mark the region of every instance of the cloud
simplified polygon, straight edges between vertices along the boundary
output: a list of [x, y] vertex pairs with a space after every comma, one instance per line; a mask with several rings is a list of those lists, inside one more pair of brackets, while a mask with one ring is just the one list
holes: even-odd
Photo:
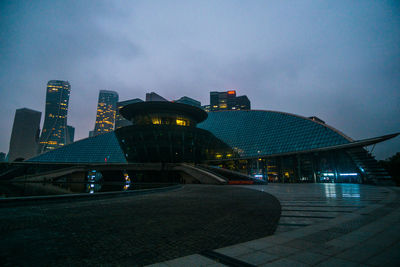
[[237, 89], [238, 94], [247, 94], [254, 108], [286, 111], [307, 116], [317, 115], [355, 139], [368, 137], [399, 131], [400, 41], [400, 8], [395, 4], [371, 1], [349, 3], [258, 1], [132, 1], [2, 1], [0, 8], [0, 70], [0, 112], [5, 115], [1, 117], [0, 151], [7, 151], [15, 108], [27, 107], [44, 112], [45, 87], [48, 80], [55, 79], [69, 80], [72, 86], [69, 115], [69, 123], [76, 127], [76, 137], [83, 138], [94, 127], [98, 90], [106, 89], [118, 91], [121, 100], [139, 97], [144, 98], [146, 92], [155, 91], [171, 100], [186, 95], [199, 100], [204, 104], [209, 103], [209, 90]]

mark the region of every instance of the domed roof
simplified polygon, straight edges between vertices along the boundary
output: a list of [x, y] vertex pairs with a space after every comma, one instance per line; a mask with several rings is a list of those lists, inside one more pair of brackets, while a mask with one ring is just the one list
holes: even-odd
[[210, 131], [217, 137], [238, 151], [240, 157], [254, 157], [308, 150], [323, 147], [345, 144], [351, 142], [352, 140], [332, 127], [320, 122], [314, 121], [305, 117], [281, 112], [272, 111], [250, 110], [239, 110], [237, 111], [225, 111], [209, 112], [207, 120], [198, 125], [198, 127]]

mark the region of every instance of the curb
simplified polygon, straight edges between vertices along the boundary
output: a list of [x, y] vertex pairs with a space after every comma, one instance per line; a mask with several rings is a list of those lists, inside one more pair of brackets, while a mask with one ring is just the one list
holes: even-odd
[[149, 189], [135, 190], [127, 191], [119, 192], [121, 191], [107, 192], [101, 192], [92, 194], [88, 193], [72, 194], [58, 195], [38, 196], [16, 197], [0, 199], [0, 207], [4, 204], [26, 204], [31, 202], [52, 201], [56, 201], [63, 200], [67, 201], [91, 199], [98, 199], [110, 197], [124, 197], [138, 195], [145, 195], [147, 194], [163, 192], [175, 190], [183, 188], [185, 186], [178, 184], [174, 185], [160, 188]]

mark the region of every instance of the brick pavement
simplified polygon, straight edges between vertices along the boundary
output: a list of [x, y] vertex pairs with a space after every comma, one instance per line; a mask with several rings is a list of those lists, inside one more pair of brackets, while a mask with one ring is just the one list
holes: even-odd
[[270, 235], [275, 231], [281, 211], [279, 201], [274, 197], [265, 193], [237, 187], [200, 185], [187, 185], [182, 189], [166, 192], [135, 196], [85, 200], [79, 199], [73, 201], [29, 203], [25, 206], [13, 206], [12, 203], [0, 206], [0, 265], [7, 266], [77, 266], [110, 265], [131, 266], [155, 263], [232, 245]]
[[[218, 266], [225, 264], [229, 266], [386, 266], [400, 266], [400, 189], [395, 187], [384, 187], [350, 184], [272, 184], [265, 186], [250, 186], [246, 187], [270, 193], [277, 197], [281, 203], [282, 209], [282, 214], [277, 230], [274, 235], [222, 248], [206, 253], [191, 255], [161, 263], [155, 264], [156, 266]], [[199, 263], [190, 264], [195, 261]]]

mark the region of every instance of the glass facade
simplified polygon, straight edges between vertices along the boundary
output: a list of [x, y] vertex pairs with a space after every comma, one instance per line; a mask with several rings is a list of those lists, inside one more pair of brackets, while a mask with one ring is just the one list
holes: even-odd
[[[210, 165], [238, 171], [264, 181], [288, 183], [295, 182], [339, 182], [356, 183], [365, 182], [369, 179], [368, 166], [363, 164], [371, 159], [356, 155], [366, 153], [363, 147], [335, 149], [329, 148], [333, 146], [351, 144], [352, 140], [333, 128], [318, 120], [280, 112], [251, 110], [210, 112], [207, 119], [200, 114], [196, 114], [197, 108], [188, 106], [186, 117], [183, 111], [186, 105], [167, 102], [144, 102], [128, 106], [121, 112], [133, 121], [134, 125], [119, 128], [114, 132], [79, 141], [64, 147], [38, 156], [28, 161], [41, 162], [123, 163], [146, 162], [205, 162]], [[177, 116], [183, 121], [188, 120], [187, 125], [177, 123]], [[157, 105], [163, 106], [164, 113], [156, 109]], [[145, 110], [149, 107], [156, 112], [150, 114]], [[172, 105], [180, 115], [172, 113]]]
[[118, 98], [118, 94], [113, 91], [101, 90], [99, 94], [99, 98], [98, 102], [96, 120], [95, 124], [94, 135], [102, 134], [105, 133], [110, 132], [114, 130], [116, 113]]
[[166, 124], [147, 124], [143, 125], [134, 125], [121, 128], [115, 131], [128, 162], [193, 162], [198, 163], [209, 159], [213, 159], [218, 155], [224, 155], [233, 153], [229, 146], [218, 139], [208, 131], [194, 127], [187, 127], [178, 125]]
[[232, 154], [232, 150], [224, 143], [215, 137], [213, 134], [206, 130], [196, 128], [197, 123], [202, 121], [207, 118], [207, 113], [199, 107], [179, 103], [167, 102], [144, 102], [129, 105], [121, 109], [121, 114], [126, 118], [130, 119], [133, 125], [120, 128], [116, 130], [116, 134], [125, 153], [125, 156], [129, 162], [201, 162], [207, 159], [213, 158], [217, 155], [228, 154]]
[[133, 126], [134, 125], [168, 125], [191, 126], [195, 126], [197, 122], [193, 119], [189, 117], [172, 113], [164, 112], [162, 113], [154, 113], [143, 115], [145, 114], [140, 114], [136, 115], [132, 118], [131, 118]]
[[314, 153], [306, 153], [281, 156], [275, 156], [246, 159], [218, 161], [214, 160], [210, 164], [229, 169], [236, 170], [259, 179], [271, 182], [292, 183], [310, 183], [314, 182], [323, 183], [358, 183], [365, 182], [367, 177], [354, 162], [346, 151], [334, 151], [329, 151]]
[[91, 138], [87, 138], [73, 143], [67, 146], [62, 147], [56, 150], [50, 151], [28, 160], [30, 162], [58, 162], [81, 163], [126, 163], [126, 159], [117, 139], [114, 132], [100, 135]]
[[323, 124], [298, 116], [284, 113], [269, 111], [241, 110], [239, 111], [221, 111], [208, 113], [208, 119], [198, 125], [197, 127], [210, 131], [218, 138], [229, 145], [238, 153], [240, 157], [254, 157], [300, 151], [308, 150], [336, 145], [350, 143], [349, 139]]
[[53, 80], [48, 82], [47, 86], [46, 99], [45, 118], [42, 133], [40, 139], [40, 146], [39, 151], [40, 153], [55, 149], [62, 146], [66, 145], [69, 140], [67, 140], [67, 120], [68, 108], [70, 92], [70, 85], [68, 81], [63, 81]]

